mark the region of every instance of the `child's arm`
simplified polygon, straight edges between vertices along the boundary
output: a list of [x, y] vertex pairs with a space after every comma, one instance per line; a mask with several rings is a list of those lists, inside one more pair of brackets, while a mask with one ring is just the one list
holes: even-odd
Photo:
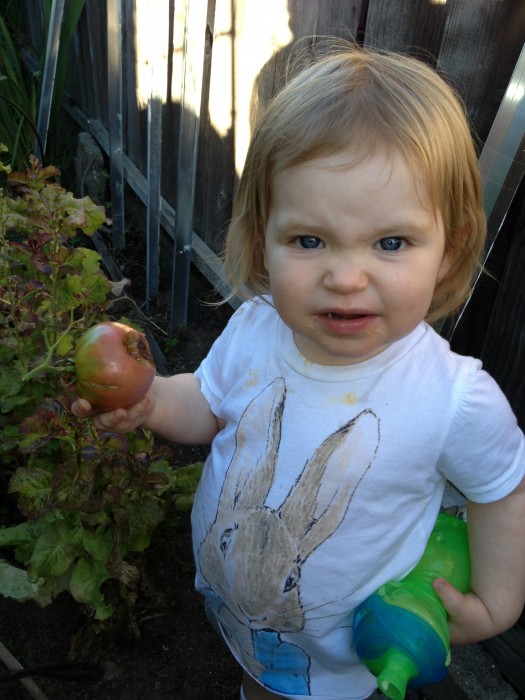
[[487, 504], [468, 503], [467, 517], [472, 570], [471, 581], [471, 592], [464, 596], [442, 579], [436, 579], [434, 586], [450, 616], [449, 624], [452, 643], [464, 644], [475, 642], [492, 637], [511, 627], [517, 620], [522, 612], [525, 599], [525, 479], [510, 495], [499, 501]]
[[89, 403], [83, 399], [76, 400], [72, 407], [73, 413], [79, 417], [92, 417], [94, 424], [97, 428], [121, 433], [125, 433], [142, 426], [169, 440], [185, 444], [209, 444], [223, 425], [212, 412], [208, 403], [201, 391], [199, 381], [194, 374], [181, 374], [166, 378], [157, 376], [145, 397], [136, 404], [127, 409], [121, 408], [105, 413], [94, 413]]

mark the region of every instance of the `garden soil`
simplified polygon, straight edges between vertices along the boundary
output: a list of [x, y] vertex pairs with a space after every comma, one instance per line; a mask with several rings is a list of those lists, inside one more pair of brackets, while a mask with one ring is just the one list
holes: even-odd
[[[68, 594], [62, 594], [50, 605], [44, 608], [0, 597], [0, 643], [26, 668], [66, 663], [65, 671], [75, 673], [72, 663], [91, 663], [102, 676], [93, 681], [55, 679], [37, 675], [32, 679], [41, 693], [31, 692], [18, 681], [0, 682], [0, 699], [5, 700], [25, 700], [37, 697], [57, 700], [238, 700], [241, 673], [222, 641], [206, 619], [201, 598], [194, 590], [194, 577], [188, 513], [174, 513], [160, 526], [144, 557], [136, 562], [142, 573], [140, 594], [131, 612], [115, 616], [105, 623], [95, 623]], [[167, 320], [161, 312], [150, 315], [155, 324], [149, 324], [166, 364], [162, 369], [169, 372], [194, 371], [232, 313], [228, 306], [212, 307], [205, 304], [213, 298], [206, 281], [193, 269], [188, 325], [177, 333], [177, 343], [169, 343], [154, 327], [167, 328]], [[410, 700], [510, 700], [518, 697], [503, 680], [496, 665], [480, 647], [476, 645], [456, 655], [448, 679], [443, 683], [406, 696]], [[200, 448], [175, 447], [175, 467], [204, 459], [205, 451]], [[121, 263], [123, 275], [134, 279], [133, 261]], [[118, 310], [118, 314], [131, 316], [131, 308]], [[134, 298], [140, 297], [140, 291], [133, 290]], [[0, 674], [5, 670], [0, 663]]]

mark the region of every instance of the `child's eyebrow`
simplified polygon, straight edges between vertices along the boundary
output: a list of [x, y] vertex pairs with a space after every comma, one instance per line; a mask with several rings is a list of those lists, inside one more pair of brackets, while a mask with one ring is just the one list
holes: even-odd
[[276, 228], [279, 234], [291, 234], [295, 233], [316, 235], [320, 232], [324, 230], [324, 226], [322, 224], [316, 225], [305, 222], [301, 222], [300, 220], [291, 220], [287, 221], [285, 220], [282, 222], [278, 222]]
[[393, 225], [380, 227], [374, 231], [375, 234], [386, 237], [400, 235], [415, 235], [427, 232], [433, 225], [429, 222], [414, 223], [416, 222], [397, 222]]
[[311, 223], [307, 218], [303, 219], [295, 212], [283, 213], [277, 216], [270, 227], [273, 231], [274, 235], [282, 237], [305, 235], [320, 236], [325, 229], [325, 225], [320, 221], [317, 223]]
[[[360, 235], [366, 238], [371, 237], [375, 238], [380, 237], [411, 236], [421, 235], [426, 233], [434, 227], [434, 220], [424, 220], [418, 221], [413, 219], [395, 221], [366, 231], [360, 231]], [[330, 232], [330, 227], [327, 227], [320, 222], [319, 224], [313, 224], [293, 218], [288, 219], [284, 219], [276, 224], [275, 229], [277, 234], [282, 236], [291, 235], [306, 235], [319, 236]]]

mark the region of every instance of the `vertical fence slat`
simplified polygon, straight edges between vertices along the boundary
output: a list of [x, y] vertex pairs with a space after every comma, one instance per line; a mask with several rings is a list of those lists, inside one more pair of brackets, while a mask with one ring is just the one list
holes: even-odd
[[167, 12], [169, 7], [165, 2], [161, 5], [158, 0], [148, 0], [148, 13], [149, 17], [148, 36], [148, 44], [150, 68], [150, 93], [148, 101], [147, 142], [147, 175], [148, 191], [146, 245], [147, 252], [146, 271], [146, 309], [149, 309], [150, 301], [158, 299], [159, 289], [159, 266], [161, 215], [162, 119], [162, 101], [166, 94], [167, 65], [164, 56], [165, 49], [169, 52], [172, 48], [159, 41], [159, 33], [154, 8], [164, 7]]
[[176, 201], [176, 220], [175, 225], [170, 320], [169, 329], [171, 334], [175, 326], [185, 326], [187, 322], [187, 311], [192, 244], [193, 211], [194, 207], [199, 117], [203, 75], [207, 6], [205, 0], [193, 1], [185, 0], [184, 25], [184, 40], [181, 83], [181, 108], [177, 170], [178, 175]]
[[147, 173], [148, 191], [146, 240], [147, 254], [146, 287], [146, 308], [149, 309], [150, 300], [158, 298], [159, 286], [159, 267], [161, 200], [161, 163], [162, 131], [162, 98], [163, 88], [166, 83], [166, 70], [163, 59], [164, 46], [159, 42], [158, 31], [154, 20], [153, 3], [158, 3], [158, 0], [149, 0], [148, 6], [150, 19], [149, 26], [148, 39], [150, 62], [150, 95], [148, 100], [147, 141]]
[[53, 0], [50, 19], [46, 49], [45, 64], [41, 91], [37, 125], [37, 132], [39, 136], [35, 144], [35, 151], [39, 152], [41, 147], [42, 151], [39, 155], [41, 161], [43, 161], [47, 143], [47, 139], [52, 103], [53, 92], [60, 41], [60, 34], [64, 10], [65, 0]]
[[158, 298], [159, 286], [159, 264], [160, 230], [161, 182], [161, 156], [162, 134], [162, 100], [158, 94], [152, 96], [148, 102], [147, 166], [148, 191], [146, 244], [147, 248], [146, 301], [146, 308], [149, 309], [150, 300]]
[[440, 49], [446, 21], [450, 8], [450, 3], [431, 3], [427, 0], [412, 0], [408, 2], [393, 2], [389, 0], [376, 0], [368, 5], [365, 39], [365, 44], [369, 46], [410, 53], [418, 55], [431, 65], [435, 65]]
[[86, 25], [88, 41], [89, 61], [89, 78], [92, 84], [93, 104], [93, 112], [90, 113], [94, 118], [101, 119], [102, 117], [101, 101], [100, 78], [100, 74], [102, 67], [100, 64], [100, 52], [99, 45], [100, 41], [99, 37], [100, 33], [100, 18], [95, 11], [93, 3], [88, 1], [86, 4]]
[[112, 235], [113, 248], [117, 250], [122, 249], [125, 243], [124, 186], [123, 149], [122, 76], [122, 0], [108, 0], [107, 7], [108, 94], [110, 146], [110, 172]]
[[497, 98], [501, 99], [502, 95], [497, 95], [494, 82], [495, 70], [500, 63], [503, 45], [508, 59], [514, 54], [509, 71], [504, 80], [503, 87], [507, 85], [510, 75], [521, 50], [521, 41], [511, 37], [508, 24], [505, 20], [511, 6], [516, 4], [514, 0], [504, 2], [481, 0], [471, 0], [467, 2], [451, 3], [440, 50], [437, 68], [453, 85], [465, 101], [469, 117], [477, 137], [483, 141], [487, 135], [498, 108]]

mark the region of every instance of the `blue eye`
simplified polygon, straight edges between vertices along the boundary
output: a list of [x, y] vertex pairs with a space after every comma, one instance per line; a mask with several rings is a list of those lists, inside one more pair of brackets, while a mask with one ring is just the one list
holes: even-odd
[[380, 240], [379, 243], [381, 250], [388, 252], [395, 252], [399, 250], [403, 247], [404, 243], [403, 239], [396, 237], [387, 237]]
[[295, 241], [297, 246], [304, 249], [315, 249], [321, 247], [322, 243], [321, 239], [315, 236], [306, 235], [304, 236], [299, 236]]

